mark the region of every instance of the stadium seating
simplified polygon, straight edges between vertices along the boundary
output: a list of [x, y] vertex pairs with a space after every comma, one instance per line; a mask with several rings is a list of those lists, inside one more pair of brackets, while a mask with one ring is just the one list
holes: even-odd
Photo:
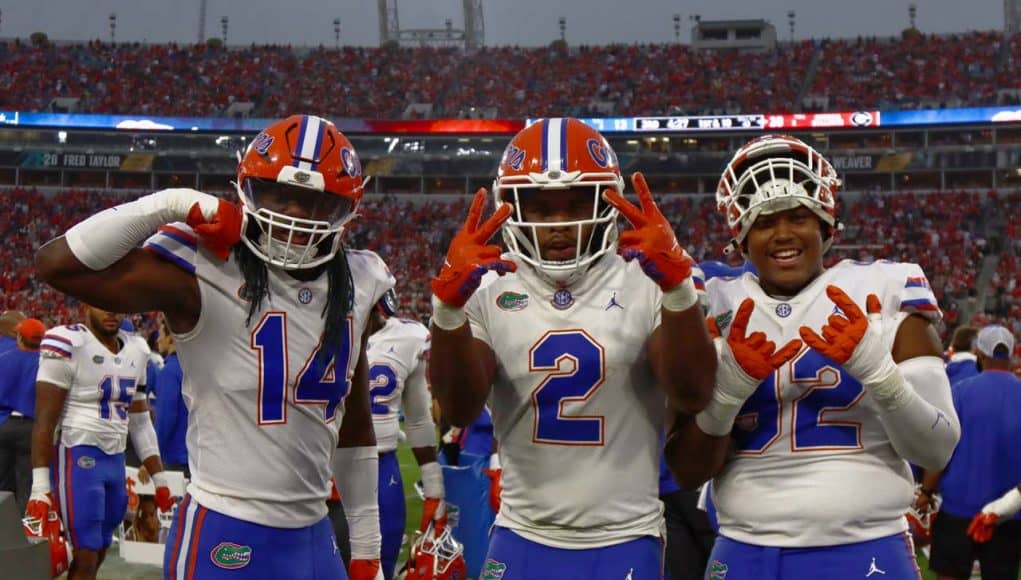
[[916, 108], [1016, 102], [1020, 94], [1016, 63], [1021, 62], [1021, 40], [1015, 37], [1006, 47], [1000, 32], [975, 32], [956, 35], [908, 35], [903, 38], [786, 42], [771, 52], [698, 51], [681, 44], [583, 46], [562, 50], [552, 48], [488, 47], [469, 54], [453, 48], [297, 48], [267, 45], [225, 49], [206, 45], [85, 43], [38, 46], [19, 41], [0, 41], [0, 110], [44, 111], [56, 103], [72, 104], [77, 112], [182, 116], [228, 116], [241, 110], [258, 117], [275, 117], [303, 110], [336, 117], [376, 118], [493, 116], [502, 118], [756, 112], [763, 113], [821, 109], [846, 110], [877, 107]]

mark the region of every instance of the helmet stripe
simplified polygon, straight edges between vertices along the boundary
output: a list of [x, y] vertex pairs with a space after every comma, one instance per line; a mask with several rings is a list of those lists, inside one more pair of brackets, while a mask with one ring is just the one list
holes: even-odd
[[541, 133], [542, 137], [541, 142], [541, 166], [544, 173], [547, 169], [548, 163], [549, 133], [549, 120], [543, 120], [539, 122], [543, 125]]
[[547, 120], [544, 133], [544, 169], [548, 171], [563, 171], [564, 150], [566, 146], [566, 130], [567, 124], [563, 118], [556, 118]]
[[318, 171], [319, 159], [320, 159], [322, 144], [326, 128], [324, 123], [320, 122], [317, 117], [318, 126], [312, 159], [314, 160], [311, 165], [311, 169], [314, 171]]
[[316, 163], [307, 160], [314, 160], [318, 158], [318, 150], [321, 143], [321, 134], [323, 129], [321, 119], [315, 116], [303, 116], [300, 127], [295, 155], [294, 165], [300, 169], [309, 170], [315, 170]]

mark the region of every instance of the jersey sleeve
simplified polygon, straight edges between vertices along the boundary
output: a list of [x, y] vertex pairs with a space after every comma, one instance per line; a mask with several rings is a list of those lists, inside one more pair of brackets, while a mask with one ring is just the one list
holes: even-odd
[[49, 383], [64, 389], [69, 389], [74, 381], [77, 360], [75, 356], [80, 346], [84, 343], [84, 338], [81, 333], [86, 331], [77, 325], [70, 326], [58, 326], [47, 331], [40, 345], [40, 355], [39, 366], [36, 377], [36, 381]]
[[934, 323], [942, 320], [942, 314], [939, 308], [937, 300], [921, 267], [914, 263], [889, 263], [886, 269], [897, 300], [899, 313], [905, 316], [913, 314], [919, 315]]
[[143, 245], [144, 249], [152, 252], [173, 263], [182, 269], [191, 273], [195, 273], [198, 248], [198, 237], [190, 227], [183, 223], [177, 222], [160, 227], [156, 234], [152, 235]]
[[[383, 259], [373, 251], [367, 250], [348, 250], [349, 261], [361, 261], [360, 269], [366, 273], [366, 279], [364, 283], [372, 285], [371, 302], [374, 306], [386, 292], [395, 286], [395, 278]], [[357, 282], [362, 283], [362, 279]]]

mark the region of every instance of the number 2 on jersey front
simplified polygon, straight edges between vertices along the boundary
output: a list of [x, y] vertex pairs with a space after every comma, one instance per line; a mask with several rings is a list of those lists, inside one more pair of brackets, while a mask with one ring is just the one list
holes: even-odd
[[[259, 381], [258, 424], [263, 425], [286, 423], [287, 388], [289, 373], [289, 352], [287, 340], [287, 318], [285, 312], [267, 312], [251, 334], [251, 348], [259, 353]], [[335, 351], [319, 356], [322, 346], [318, 345], [307, 358], [294, 383], [293, 404], [323, 405], [323, 421], [329, 423], [333, 420], [337, 405], [348, 393], [350, 386], [347, 375], [353, 337], [353, 321], [348, 317], [344, 329], [344, 339]]]
[[565, 404], [588, 400], [605, 381], [605, 353], [603, 347], [583, 330], [548, 331], [529, 351], [529, 371], [549, 371], [532, 393], [531, 398], [534, 414], [533, 441], [537, 443], [560, 445], [604, 445], [604, 417], [600, 415], [586, 416], [567, 415], [563, 409]]

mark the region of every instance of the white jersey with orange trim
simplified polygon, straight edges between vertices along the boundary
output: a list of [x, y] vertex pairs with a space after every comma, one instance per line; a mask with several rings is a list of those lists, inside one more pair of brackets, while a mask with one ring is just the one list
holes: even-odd
[[378, 451], [382, 453], [397, 450], [400, 430], [399, 423], [400, 412], [403, 407], [407, 423], [431, 422], [431, 398], [426, 379], [426, 361], [430, 345], [430, 336], [427, 327], [415, 321], [390, 316], [381, 329], [369, 337], [367, 347], [372, 412]]
[[532, 268], [519, 260], [517, 271], [500, 277], [489, 273], [465, 307], [474, 337], [490, 345], [499, 363], [489, 403], [502, 465], [502, 506], [495, 522], [531, 540], [556, 547], [578, 549], [608, 546], [645, 536], [661, 536], [662, 504], [658, 498], [659, 456], [666, 398], [652, 375], [645, 345], [660, 322], [662, 292], [634, 262], [628, 263], [612, 252], [594, 263], [581, 281], [569, 290], [558, 290], [541, 279]]
[[223, 262], [197, 244], [194, 233], [184, 224], [175, 224], [163, 228], [146, 242], [145, 248], [161, 255], [196, 275], [203, 307], [194, 329], [174, 337], [184, 376], [182, 394], [189, 409], [187, 440], [192, 480], [187, 491], [204, 507], [241, 519], [274, 527], [295, 528], [311, 525], [325, 516], [330, 487], [330, 464], [358, 356], [368, 314], [381, 296], [393, 285], [393, 277], [381, 259], [373, 252], [346, 250], [355, 292], [354, 307], [335, 351], [323, 352], [321, 339], [328, 293], [328, 277], [324, 274], [315, 280], [301, 281], [276, 268], [268, 267], [268, 293], [260, 310], [249, 320], [250, 301], [235, 257]]
[[146, 368], [151, 351], [143, 339], [120, 330], [115, 337], [120, 348], [116, 353], [112, 352], [82, 323], [51, 328], [45, 334], [40, 346], [40, 361], [37, 380], [68, 390], [60, 421], [60, 440], [64, 446], [92, 445], [99, 448], [106, 454], [124, 453], [128, 432], [128, 409], [136, 396], [144, 399], [146, 387]]
[[[738, 414], [732, 434], [736, 453], [713, 482], [712, 493], [718, 510], [721, 535], [746, 543], [778, 547], [812, 547], [862, 542], [905, 531], [904, 513], [913, 497], [913, 480], [908, 464], [894, 449], [881, 422], [877, 408], [862, 385], [836, 363], [806, 346], [799, 354], [760, 385]], [[742, 300], [751, 297], [756, 303], [746, 332], [762, 331], [779, 346], [799, 337], [799, 328], [805, 324], [818, 332], [831, 314], [839, 311], [824, 291], [829, 284], [842, 288], [864, 311], [867, 295], [876, 294], [881, 301], [886, 345], [891, 348], [901, 321], [914, 313], [935, 322], [942, 316], [924, 274], [918, 264], [886, 262], [863, 263], [846, 260], [826, 270], [793, 298], [785, 299], [766, 296], [751, 272], [735, 278], [714, 278], [706, 283], [709, 312], [725, 335]]]

